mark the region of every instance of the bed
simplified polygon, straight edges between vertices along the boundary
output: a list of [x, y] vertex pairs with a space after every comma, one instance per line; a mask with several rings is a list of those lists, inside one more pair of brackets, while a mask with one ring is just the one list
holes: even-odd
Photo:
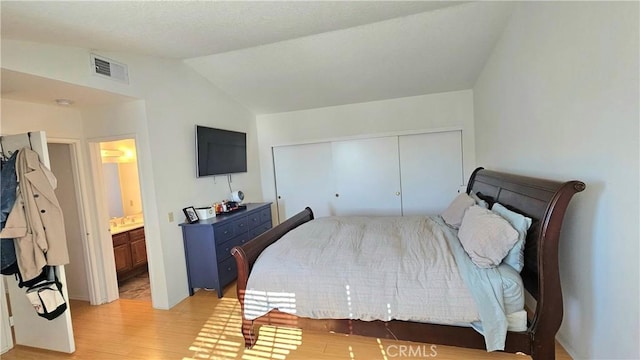
[[[526, 235], [526, 243], [524, 251], [524, 266], [520, 274], [522, 285], [536, 301], [535, 309], [528, 318], [523, 329], [507, 331], [504, 341], [504, 351], [513, 353], [520, 352], [530, 355], [535, 359], [553, 359], [555, 355], [555, 335], [561, 323], [563, 307], [558, 266], [558, 242], [563, 218], [572, 196], [586, 187], [581, 181], [560, 182], [521, 176], [477, 168], [471, 176], [467, 188], [467, 193], [475, 193], [490, 204], [497, 202], [512, 210], [532, 218], [532, 224]], [[285, 309], [269, 309], [251, 316], [246, 315], [252, 304], [247, 302], [247, 290], [251, 273], [261, 253], [293, 230], [314, 219], [312, 210], [307, 208], [301, 212], [242, 246], [233, 248], [232, 253], [236, 260], [238, 271], [237, 289], [243, 315], [242, 330], [246, 347], [252, 347], [256, 341], [256, 330], [263, 324], [329, 331], [341, 333], [483, 349], [487, 348], [484, 336], [469, 326], [415, 321], [410, 318], [406, 320], [383, 320], [340, 318], [318, 319], [295, 315]]]

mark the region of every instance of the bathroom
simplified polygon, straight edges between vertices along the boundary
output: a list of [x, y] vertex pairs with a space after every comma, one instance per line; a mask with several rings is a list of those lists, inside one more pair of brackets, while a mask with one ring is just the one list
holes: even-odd
[[116, 141], [100, 142], [100, 149], [104, 185], [108, 206], [110, 231], [112, 236], [114, 256], [119, 289], [120, 299], [127, 299], [151, 301], [144, 228], [144, 217], [142, 209], [142, 205], [135, 144], [135, 139], [125, 139]]

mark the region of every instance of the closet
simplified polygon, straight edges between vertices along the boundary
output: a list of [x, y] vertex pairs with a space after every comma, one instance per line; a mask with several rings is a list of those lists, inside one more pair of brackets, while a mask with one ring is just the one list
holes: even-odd
[[[3, 281], [0, 282], [0, 292], [5, 295], [5, 284], [8, 289], [9, 299], [12, 315], [16, 344], [32, 347], [70, 353], [75, 352], [75, 346], [70, 311], [70, 307], [61, 315], [50, 321], [38, 316], [25, 295], [26, 288], [19, 288], [15, 276], [3, 276]], [[24, 147], [29, 147], [38, 154], [42, 163], [50, 168], [45, 132], [31, 132], [17, 135], [2, 136], [1, 141], [3, 154], [7, 155]], [[2, 327], [2, 348], [3, 352], [13, 347], [10, 336], [6, 336], [9, 325], [7, 306], [3, 298], [1, 315]], [[67, 285], [64, 266], [55, 266], [58, 279], [62, 284], [63, 297], [68, 300]]]
[[462, 158], [462, 130], [457, 130], [352, 139], [273, 147], [273, 153], [278, 213], [281, 222], [308, 206], [313, 210], [316, 217], [352, 215], [404, 215], [437, 214], [446, 208], [464, 182]]

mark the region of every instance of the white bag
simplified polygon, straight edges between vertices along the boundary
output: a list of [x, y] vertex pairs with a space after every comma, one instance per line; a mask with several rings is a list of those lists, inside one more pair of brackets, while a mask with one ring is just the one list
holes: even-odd
[[32, 286], [27, 289], [26, 295], [36, 311], [38, 315], [47, 319], [52, 320], [57, 317], [65, 311], [67, 307], [66, 302], [61, 292], [62, 284], [54, 278], [53, 280], [44, 280]]

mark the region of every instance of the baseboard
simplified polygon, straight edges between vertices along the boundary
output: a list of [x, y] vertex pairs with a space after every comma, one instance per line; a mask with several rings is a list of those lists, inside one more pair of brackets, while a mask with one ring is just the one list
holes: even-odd
[[85, 301], [90, 302], [90, 300], [88, 296], [82, 295], [68, 294], [70, 300], [72, 300]]
[[0, 347], [0, 355], [5, 353], [12, 349], [13, 348], [13, 344], [3, 344], [1, 349]]
[[559, 336], [558, 337], [557, 335], [556, 340], [564, 349], [569, 355], [572, 359], [579, 359], [583, 358], [578, 355], [573, 347], [569, 346], [568, 343]]

